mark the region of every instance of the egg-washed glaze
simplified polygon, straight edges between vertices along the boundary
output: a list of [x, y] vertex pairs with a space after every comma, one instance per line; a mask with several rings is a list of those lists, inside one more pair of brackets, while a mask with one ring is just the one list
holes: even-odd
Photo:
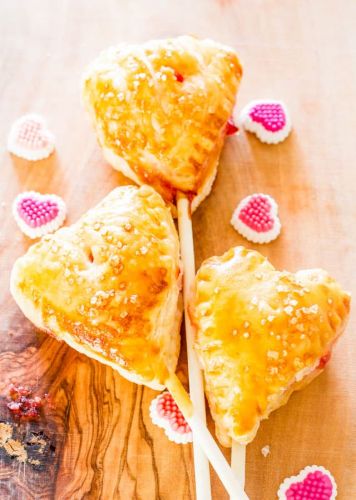
[[333, 344], [344, 328], [349, 313], [350, 297], [325, 271], [318, 269], [301, 271], [294, 273], [277, 271], [267, 259], [257, 252], [236, 246], [220, 257], [212, 257], [203, 263], [197, 274], [194, 299], [191, 305], [192, 318], [196, 327], [196, 349], [203, 367], [207, 395], [219, 439], [224, 446], [231, 446], [231, 439], [245, 444], [253, 440], [261, 420], [267, 418], [271, 411], [286, 403], [291, 393], [300, 388], [321, 372], [326, 363]]
[[226, 132], [227, 123], [232, 113], [242, 70], [234, 49], [210, 40], [200, 40], [186, 35], [175, 38], [150, 41], [140, 45], [121, 44], [107, 49], [88, 67], [83, 79], [83, 101], [91, 115], [104, 156], [111, 165], [139, 184], [146, 183], [152, 186], [169, 202], [174, 202], [177, 190], [193, 198], [193, 209], [209, 192], [216, 174], [217, 164]]
[[162, 198], [149, 186], [138, 187], [126, 186], [115, 189], [94, 208], [88, 211], [77, 223], [59, 230], [52, 235], [44, 237], [15, 262], [11, 277], [11, 289], [13, 296], [24, 313], [35, 325], [67, 343], [79, 351], [113, 367], [128, 379], [156, 388], [162, 388], [169, 372], [174, 372], [178, 357], [180, 344], [179, 329], [181, 316], [180, 295], [179, 241], [172, 217]]

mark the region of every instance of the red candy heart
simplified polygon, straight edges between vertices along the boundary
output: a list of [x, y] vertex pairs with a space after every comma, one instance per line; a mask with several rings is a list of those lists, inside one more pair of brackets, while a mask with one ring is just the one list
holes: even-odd
[[31, 238], [36, 238], [53, 231], [59, 228], [65, 220], [66, 212], [66, 208], [62, 199], [55, 195], [44, 195], [34, 192], [26, 192], [17, 196], [13, 204], [13, 213], [16, 221], [23, 232]]
[[337, 487], [334, 479], [330, 472], [323, 467], [314, 465], [305, 467], [297, 476], [293, 476], [284, 480], [278, 491], [278, 496], [279, 500], [335, 500], [337, 493]]
[[281, 227], [278, 215], [278, 207], [275, 201], [270, 196], [263, 194], [254, 194], [243, 199], [239, 204], [232, 216], [231, 223], [240, 234], [249, 240], [256, 243], [266, 243], [271, 241], [277, 237], [280, 231]]
[[153, 423], [164, 429], [168, 438], [173, 441], [179, 444], [184, 444], [192, 441], [192, 433], [191, 429], [170, 393], [166, 390], [151, 402], [150, 409], [150, 413]]
[[47, 129], [44, 119], [38, 115], [33, 114], [31, 115], [26, 115], [17, 120], [12, 127], [8, 139], [8, 150], [14, 154], [25, 159], [34, 161], [43, 159], [49, 156], [54, 151], [54, 137]]

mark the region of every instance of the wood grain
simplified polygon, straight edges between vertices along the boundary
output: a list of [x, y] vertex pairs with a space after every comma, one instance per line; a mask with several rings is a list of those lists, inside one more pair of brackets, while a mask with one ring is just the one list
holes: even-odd
[[[11, 202], [18, 192], [29, 189], [60, 194], [67, 202], [70, 223], [124, 179], [105, 164], [79, 100], [79, 82], [82, 69], [103, 47], [123, 40], [136, 41], [185, 33], [212, 37], [235, 46], [242, 58], [245, 74], [239, 97], [240, 107], [255, 97], [277, 97], [287, 101], [295, 127], [291, 136], [283, 145], [267, 147], [245, 133], [227, 140], [213, 192], [194, 215], [197, 266], [206, 257], [224, 252], [229, 246], [246, 243], [228, 224], [233, 209], [243, 196], [258, 191], [270, 193], [279, 202], [283, 231], [278, 240], [259, 249], [278, 267], [292, 270], [312, 266], [325, 267], [351, 291], [355, 291], [354, 281], [356, 200], [356, 176], [354, 162], [356, 115], [352, 109], [356, 94], [356, 3], [352, 0], [301, 0], [294, 2], [271, 0], [180, 0], [133, 1], [117, 0], [62, 2], [3, 0], [0, 7], [0, 79], [1, 113], [0, 119], [1, 193], [0, 265], [1, 287], [0, 421], [10, 419], [3, 400], [10, 380], [31, 384], [40, 392], [50, 391], [56, 408], [46, 411], [45, 421], [15, 429], [22, 440], [32, 432], [43, 432], [51, 446], [41, 469], [22, 464], [0, 452], [0, 498], [5, 500], [30, 499], [96, 499], [183, 500], [195, 498], [191, 449], [170, 443], [148, 418], [148, 406], [155, 392], [130, 384], [113, 371], [36, 332], [18, 310], [8, 291], [9, 273], [14, 260], [26, 250], [30, 242], [19, 233], [11, 215]], [[319, 463], [330, 469], [337, 479], [340, 500], [356, 498], [356, 421], [355, 320], [353, 316], [326, 372], [263, 424], [255, 441], [247, 449], [247, 491], [252, 500], [272, 500], [282, 479], [308, 464]], [[6, 153], [6, 137], [13, 119], [30, 110], [44, 114], [57, 138], [57, 153], [48, 160], [33, 165], [11, 157]], [[224, 500], [226, 496], [217, 478], [213, 476], [213, 499]], [[272, 453], [264, 459], [260, 449], [269, 443]], [[179, 369], [185, 374], [184, 355]]]

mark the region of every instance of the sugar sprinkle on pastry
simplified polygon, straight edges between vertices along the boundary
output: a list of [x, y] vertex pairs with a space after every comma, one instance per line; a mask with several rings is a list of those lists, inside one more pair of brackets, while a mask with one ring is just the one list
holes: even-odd
[[240, 115], [240, 122], [246, 130], [255, 134], [261, 142], [269, 144], [276, 144], [285, 140], [291, 132], [292, 126], [290, 116], [286, 106], [282, 101], [262, 99], [251, 101], [242, 111]]
[[335, 500], [337, 495], [337, 485], [335, 480], [331, 473], [325, 468], [322, 466], [311, 465], [313, 466], [307, 466], [295, 476], [286, 478], [280, 486], [277, 495], [279, 500]]
[[258, 193], [246, 197], [239, 203], [232, 216], [231, 223], [234, 228], [243, 236], [251, 242], [263, 244], [268, 243], [276, 239], [280, 233], [281, 229], [281, 224], [278, 215], [278, 206], [274, 199], [270, 196], [262, 193]]
[[150, 415], [153, 423], [158, 426], [164, 429], [165, 433], [169, 440], [179, 444], [184, 444], [191, 443], [193, 439], [191, 429], [188, 423], [187, 423], [172, 396], [167, 390], [155, 398], [150, 405]]
[[30, 161], [37, 161], [47, 158], [54, 151], [55, 143], [54, 135], [48, 130], [45, 119], [41, 116], [36, 114], [28, 114], [21, 117], [14, 122], [9, 133], [7, 145], [9, 152], [17, 156]]
[[66, 216], [66, 205], [62, 198], [53, 194], [43, 194], [33, 191], [19, 193], [13, 202], [12, 211], [16, 222], [23, 233], [27, 236], [33, 239], [38, 238], [44, 235], [55, 231], [64, 223]]

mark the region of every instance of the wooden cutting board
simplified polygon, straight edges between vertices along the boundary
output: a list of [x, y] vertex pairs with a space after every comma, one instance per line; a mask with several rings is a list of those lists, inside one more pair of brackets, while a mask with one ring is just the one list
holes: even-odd
[[[284, 231], [274, 243], [257, 248], [279, 268], [294, 270], [315, 265], [326, 268], [349, 290], [355, 289], [354, 270], [356, 243], [355, 105], [356, 91], [356, 3], [352, 0], [301, 0], [293, 2], [269, 0], [93, 1], [62, 2], [3, 0], [0, 7], [1, 59], [0, 85], [1, 93], [0, 138], [1, 157], [0, 204], [1, 223], [0, 422], [11, 422], [12, 450], [0, 445], [0, 498], [4, 500], [31, 499], [178, 500], [195, 498], [191, 446], [178, 446], [169, 442], [148, 417], [148, 407], [155, 392], [129, 383], [112, 370], [39, 333], [21, 314], [8, 292], [9, 275], [13, 261], [27, 249], [31, 242], [18, 231], [11, 214], [11, 203], [17, 193], [30, 189], [61, 195], [67, 203], [69, 224], [125, 179], [105, 164], [79, 100], [79, 83], [82, 69], [103, 47], [125, 40], [134, 41], [186, 33], [212, 37], [236, 47], [244, 64], [245, 74], [238, 100], [240, 107], [256, 97], [283, 98], [290, 108], [295, 130], [283, 145], [265, 146], [246, 133], [227, 139], [213, 193], [194, 215], [194, 226], [197, 264], [213, 254], [220, 254], [233, 245], [248, 244], [229, 225], [230, 216], [239, 199], [254, 192], [267, 192], [278, 201]], [[356, 499], [356, 419], [355, 320], [354, 316], [325, 373], [265, 422], [247, 452], [247, 492], [252, 500], [274, 500], [280, 481], [307, 465], [317, 463], [330, 469], [338, 482], [340, 499]], [[50, 159], [34, 164], [10, 156], [6, 151], [6, 136], [14, 119], [30, 110], [44, 114], [57, 140], [56, 153]], [[46, 419], [37, 424], [14, 426], [4, 402], [10, 381], [32, 385], [37, 393], [49, 392], [54, 406], [46, 410]], [[213, 474], [213, 499], [226, 500], [227, 496]], [[260, 448], [269, 444], [271, 454], [264, 459]], [[179, 369], [185, 377], [186, 370], [184, 354]]]

